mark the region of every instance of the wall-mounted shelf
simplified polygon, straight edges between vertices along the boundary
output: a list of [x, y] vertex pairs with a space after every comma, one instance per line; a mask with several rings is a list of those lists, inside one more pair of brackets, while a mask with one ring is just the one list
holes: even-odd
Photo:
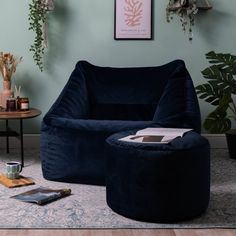
[[197, 8], [200, 10], [208, 10], [212, 9], [212, 6], [208, 0], [197, 0]]

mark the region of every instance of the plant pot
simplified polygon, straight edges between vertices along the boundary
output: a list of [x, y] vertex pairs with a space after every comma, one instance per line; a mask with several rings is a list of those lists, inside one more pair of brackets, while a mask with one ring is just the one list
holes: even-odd
[[1, 107], [6, 108], [6, 102], [8, 98], [13, 96], [14, 94], [12, 90], [11, 89], [11, 81], [9, 80], [3, 80], [3, 90], [1, 92], [1, 100], [0, 98], [1, 102]]
[[235, 159], [236, 159], [236, 129], [232, 129], [230, 130], [225, 133], [226, 137], [227, 144], [230, 158]]

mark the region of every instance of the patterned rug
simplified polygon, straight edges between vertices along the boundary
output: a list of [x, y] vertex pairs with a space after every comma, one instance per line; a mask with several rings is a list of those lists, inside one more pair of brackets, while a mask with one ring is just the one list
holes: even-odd
[[[114, 212], [107, 206], [105, 196], [105, 187], [74, 184], [61, 183], [44, 180], [42, 176], [40, 163], [38, 159], [38, 150], [25, 150], [25, 154], [26, 166], [23, 170], [22, 174], [27, 177], [32, 177], [36, 184], [31, 186], [9, 189], [0, 184], [0, 228], [213, 228], [217, 227], [230, 228], [236, 228], [236, 160], [229, 159], [227, 150], [221, 149], [213, 149], [211, 156], [211, 198], [209, 207], [206, 213], [199, 218], [189, 221], [182, 222], [177, 224], [158, 224], [135, 221], [119, 215]], [[51, 203], [44, 206], [39, 206], [34, 204], [21, 202], [17, 200], [9, 198], [9, 197], [25, 191], [30, 190], [40, 186], [55, 188], [71, 188], [73, 194], [70, 196]], [[0, 171], [3, 172], [5, 168], [4, 163], [10, 160], [20, 160], [20, 155], [16, 150], [12, 150], [10, 154], [6, 155], [3, 150], [0, 150]]]

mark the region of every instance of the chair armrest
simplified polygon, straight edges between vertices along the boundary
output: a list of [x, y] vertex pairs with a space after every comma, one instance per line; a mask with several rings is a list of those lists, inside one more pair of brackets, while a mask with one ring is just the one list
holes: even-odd
[[78, 118], [84, 118], [88, 117], [89, 111], [89, 101], [88, 94], [86, 86], [84, 74], [83, 73], [79, 67], [79, 65], [77, 64], [68, 81], [57, 99], [45, 116], [44, 119], [46, 123], [52, 119], [54, 117]]
[[169, 80], [167, 85], [161, 97], [158, 105], [155, 112], [153, 119], [156, 123], [163, 127], [189, 128], [191, 128], [200, 133], [201, 127], [201, 122], [200, 111], [198, 102], [196, 94], [191, 78], [185, 68], [185, 70], [186, 75], [178, 74], [174, 77]]

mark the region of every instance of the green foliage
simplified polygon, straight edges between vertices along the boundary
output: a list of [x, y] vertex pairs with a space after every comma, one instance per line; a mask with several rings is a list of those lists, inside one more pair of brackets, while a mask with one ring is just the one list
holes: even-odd
[[[204, 78], [207, 79], [207, 83], [200, 85], [196, 86], [196, 91], [200, 98], [207, 102], [216, 107], [212, 112], [208, 115], [203, 124], [204, 128], [212, 133], [223, 133], [231, 128], [231, 119], [236, 120], [236, 107], [234, 102], [231, 96], [236, 94], [236, 81], [235, 77], [236, 73], [236, 56], [230, 54], [216, 53], [212, 51], [206, 54], [206, 58], [212, 65], [208, 67], [201, 72]], [[231, 116], [228, 114], [229, 110], [232, 114]]]
[[35, 36], [34, 42], [31, 46], [29, 50], [33, 52], [33, 58], [40, 70], [43, 71], [43, 63], [42, 61], [44, 53], [43, 36], [43, 25], [46, 20], [46, 14], [47, 12], [45, 4], [40, 0], [32, 0], [32, 1], [29, 5], [29, 30], [33, 30], [34, 31], [36, 35]]
[[188, 29], [188, 37], [190, 41], [193, 39], [193, 34], [192, 32], [195, 21], [195, 15], [196, 15], [198, 11], [196, 2], [198, 1], [194, 0], [169, 0], [169, 2], [166, 8], [166, 18], [167, 22], [170, 22], [174, 17], [172, 16], [176, 15], [179, 17], [183, 31], [186, 32], [187, 27]]

